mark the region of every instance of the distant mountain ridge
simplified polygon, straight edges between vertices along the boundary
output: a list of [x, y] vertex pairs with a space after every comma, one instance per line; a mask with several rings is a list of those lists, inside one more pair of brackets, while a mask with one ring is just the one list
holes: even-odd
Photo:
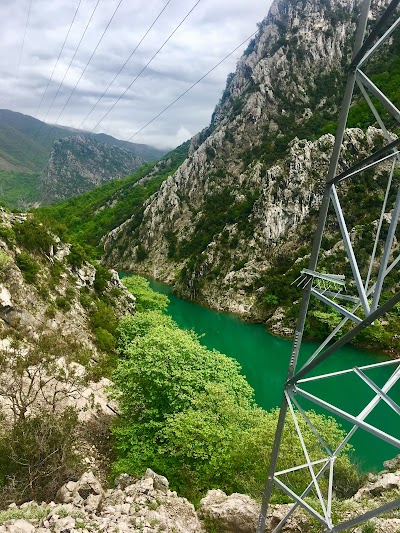
[[126, 176], [145, 163], [145, 160], [128, 151], [99, 141], [83, 135], [76, 135], [55, 141], [54, 145], [47, 164], [39, 179], [38, 188], [41, 194], [39, 201], [41, 205], [49, 204], [61, 199], [70, 198], [86, 192], [110, 180]]
[[[43, 172], [49, 161], [55, 142], [72, 136], [91, 138], [96, 142], [104, 145], [98, 152], [96, 157], [99, 165], [97, 182], [103, 183], [102, 165], [109, 166], [109, 161], [102, 162], [98, 157], [99, 153], [110, 154], [110, 148], [113, 148], [113, 157], [114, 163], [113, 174], [120, 176], [125, 174], [127, 167], [130, 173], [143, 163], [158, 160], [166, 151], [142, 144], [128, 143], [103, 133], [94, 134], [62, 126], [53, 126], [27, 115], [5, 109], [0, 109], [0, 200], [12, 206], [22, 208], [39, 203], [43, 195], [41, 189]], [[118, 161], [124, 161], [122, 167], [115, 166]], [[89, 173], [94, 171], [92, 160]], [[88, 190], [84, 187], [78, 187], [81, 192]], [[85, 161], [81, 160], [80, 165], [83, 170]], [[135, 163], [127, 165], [128, 160]], [[117, 155], [116, 149], [122, 152]], [[63, 173], [62, 180], [66, 179]]]

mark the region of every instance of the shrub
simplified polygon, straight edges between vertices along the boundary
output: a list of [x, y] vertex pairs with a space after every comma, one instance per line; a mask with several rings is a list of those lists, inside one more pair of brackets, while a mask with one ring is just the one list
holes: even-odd
[[168, 298], [164, 295], [155, 292], [150, 289], [148, 280], [140, 276], [131, 276], [123, 279], [123, 283], [127, 288], [136, 298], [136, 311], [153, 310], [165, 310], [168, 305]]
[[1, 250], [0, 251], [0, 271], [5, 271], [9, 265], [11, 260], [10, 259], [10, 258], [6, 253]]
[[92, 314], [91, 319], [91, 324], [94, 329], [101, 328], [107, 331], [112, 334], [116, 333], [117, 323], [115, 314], [112, 308], [108, 306], [103, 302], [99, 301], [96, 305], [96, 311]]
[[95, 328], [95, 334], [98, 348], [105, 352], [111, 352], [115, 350], [116, 346], [116, 340], [114, 336], [110, 332], [103, 328]]
[[78, 420], [76, 412], [70, 408], [61, 414], [47, 413], [29, 418], [17, 420], [10, 431], [2, 429], [0, 435], [0, 485], [2, 489], [2, 500], [3, 507], [17, 496], [19, 501], [32, 500], [40, 501], [53, 499], [56, 491], [63, 483], [79, 475], [81, 469], [79, 456], [76, 451], [76, 431]]
[[68, 263], [74, 268], [77, 268], [81, 266], [87, 259], [87, 255], [84, 249], [78, 244], [72, 244], [68, 255], [67, 258]]
[[16, 263], [18, 267], [21, 271], [25, 281], [29, 283], [33, 283], [36, 281], [37, 275], [40, 269], [38, 263], [31, 258], [29, 254], [23, 252], [16, 255]]
[[141, 262], [145, 260], [148, 256], [148, 254], [146, 250], [142, 244], [139, 244], [136, 250], [136, 260], [139, 262]]
[[98, 264], [96, 265], [96, 269], [95, 278], [93, 284], [94, 289], [99, 293], [102, 293], [105, 289], [107, 285], [111, 278], [111, 274], [109, 270], [105, 268]]
[[9, 227], [3, 224], [0, 224], [0, 238], [4, 239], [7, 242], [11, 244], [15, 242], [15, 234], [13, 230]]
[[46, 228], [41, 224], [32, 219], [28, 219], [24, 222], [15, 224], [14, 229], [17, 243], [32, 252], [40, 252], [48, 254], [52, 245], [54, 244], [54, 240]]
[[71, 309], [71, 305], [67, 297], [62, 296], [58, 296], [55, 301], [55, 305], [60, 309], [65, 310], [63, 311], [68, 311]]

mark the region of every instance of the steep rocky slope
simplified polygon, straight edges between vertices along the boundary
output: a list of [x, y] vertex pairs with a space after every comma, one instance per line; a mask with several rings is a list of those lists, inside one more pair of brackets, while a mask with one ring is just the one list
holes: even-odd
[[[99, 381], [105, 375], [107, 358], [111, 355], [113, 347], [112, 335], [117, 319], [135, 311], [134, 299], [119, 280], [116, 272], [110, 272], [86, 261], [80, 249], [65, 243], [29, 216], [13, 214], [0, 210], [0, 409], [6, 417], [32, 410], [34, 405], [39, 409], [41, 404], [38, 397], [32, 391], [28, 392], [25, 385], [29, 382], [33, 388], [45, 381], [39, 373], [51, 371], [62, 376], [54, 363], [60, 358], [74, 365], [82, 365], [79, 373], [87, 371]], [[29, 365], [40, 364], [46, 361], [50, 364], [37, 369], [37, 375], [29, 370]], [[73, 404], [83, 408], [86, 403], [74, 398]], [[18, 387], [25, 391], [14, 404]], [[44, 388], [43, 400], [55, 391]], [[105, 393], [100, 391], [100, 403], [107, 404]], [[90, 399], [90, 391], [85, 398]]]
[[58, 200], [76, 196], [92, 189], [110, 180], [123, 177], [131, 173], [146, 161], [128, 151], [103, 143], [82, 135], [76, 135], [59, 140], [55, 142], [47, 164], [39, 180], [39, 189], [41, 193], [41, 204], [48, 204]]
[[[247, 317], [261, 319], [270, 318], [281, 334], [291, 331], [296, 310], [291, 308], [299, 293], [289, 287], [306, 261], [333, 142], [333, 135], [345, 74], [344, 66], [348, 63], [359, 9], [359, 2], [335, 0], [275, 0], [258, 33], [238, 63], [236, 72], [228, 77], [227, 86], [207, 128], [192, 140], [188, 158], [146, 203], [142, 225], [132, 233], [129, 220], [111, 232], [105, 240], [106, 261], [120, 269], [145, 272], [173, 284], [181, 295], [219, 309], [235, 312]], [[351, 113], [351, 125], [360, 127], [347, 130], [340, 168], [346, 168], [370, 150], [382, 146], [383, 138], [364, 109], [362, 114], [356, 104]], [[379, 217], [379, 211], [374, 206], [384, 189], [384, 183], [378, 173], [365, 188], [364, 202], [369, 203], [368, 217], [363, 216], [360, 192], [353, 184], [344, 190], [346, 207], [363, 217], [359, 224], [372, 222]], [[342, 256], [343, 247], [339, 234], [332, 229], [327, 249], [326, 263], [334, 261], [347, 272], [348, 266]], [[380, 67], [384, 69], [398, 52], [398, 35], [385, 52], [386, 61]], [[372, 17], [384, 7], [385, 2], [374, 2]], [[354, 247], [362, 249], [364, 245], [360, 228]], [[370, 68], [379, 73], [379, 65]]]
[[[197, 512], [192, 504], [169, 489], [168, 479], [148, 469], [142, 479], [136, 479], [124, 474], [116, 480], [116, 488], [104, 489], [92, 472], [86, 472], [76, 481], [70, 481], [61, 487], [51, 503], [26, 502], [19, 507], [14, 503], [5, 511], [0, 511], [0, 533], [27, 533], [51, 531], [88, 532], [92, 531], [146, 533], [168, 532], [175, 533], [255, 533], [260, 505], [246, 495], [235, 493], [228, 496], [222, 490], [210, 490], [201, 501]], [[397, 458], [394, 469], [385, 470], [377, 476], [371, 476], [369, 482], [351, 499], [334, 503], [337, 521], [347, 520], [376, 507], [399, 494], [400, 473]], [[377, 533], [395, 533], [399, 531], [400, 524], [399, 511], [393, 511], [384, 517], [375, 518], [357, 528], [351, 530], [355, 533], [373, 531]], [[290, 518], [283, 530], [288, 533], [303, 532], [316, 533], [322, 529], [301, 511]], [[272, 531], [289, 509], [289, 504], [271, 505], [266, 531]]]
[[[22, 209], [26, 209], [40, 200], [42, 191], [40, 187], [40, 175], [47, 164], [55, 142], [73, 136], [82, 135], [88, 139], [89, 159], [88, 169], [84, 168], [84, 158], [80, 161], [83, 168], [83, 174], [87, 176], [93, 172], [93, 166], [94, 146], [97, 146], [97, 151], [104, 152], [103, 159], [98, 161], [96, 170], [97, 182], [102, 182], [100, 178], [104, 177], [98, 165], [106, 167], [110, 164], [109, 158], [111, 154], [116, 167], [114, 171], [115, 175], [125, 175], [140, 164], [144, 161], [154, 161], [160, 158], [166, 152], [147, 145], [125, 142], [105, 134], [92, 134], [74, 129], [61, 126], [52, 126], [30, 116], [4, 109], [0, 109], [0, 201], [4, 201], [8, 205]], [[50, 164], [54, 170], [59, 170], [53, 160]], [[55, 147], [59, 157], [61, 144]], [[118, 152], [118, 148], [124, 148], [124, 154]], [[60, 181], [66, 177], [65, 173], [60, 175]], [[102, 143], [97, 145], [90, 142], [90, 138], [95, 142]], [[132, 156], [130, 162], [125, 150]], [[71, 168], [70, 173], [77, 169]], [[118, 161], [124, 165], [117, 165]]]

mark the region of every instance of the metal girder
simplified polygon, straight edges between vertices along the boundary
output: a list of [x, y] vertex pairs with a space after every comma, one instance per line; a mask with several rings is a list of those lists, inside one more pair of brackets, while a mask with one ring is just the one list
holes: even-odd
[[[321, 522], [322, 531], [339, 532], [387, 511], [400, 506], [400, 500], [395, 500], [345, 522], [334, 524], [332, 519], [335, 461], [358, 430], [365, 431], [400, 449], [400, 439], [367, 422], [366, 419], [380, 403], [384, 402], [396, 415], [400, 416], [400, 406], [388, 395], [400, 379], [400, 359], [381, 362], [354, 368], [340, 368], [346, 358], [337, 357], [338, 371], [309, 376], [311, 371], [317, 372], [320, 364], [333, 355], [338, 354], [343, 346], [400, 302], [400, 291], [388, 297], [387, 276], [400, 262], [400, 256], [394, 253], [395, 236], [400, 216], [400, 187], [393, 178], [400, 161], [400, 138], [393, 138], [370, 96], [377, 99], [393, 118], [400, 122], [400, 110], [361, 69], [388, 40], [396, 30], [400, 31], [400, 16], [388, 27], [400, 0], [392, 0], [367, 37], [366, 30], [371, 0], [364, 0], [360, 16], [330, 164], [308, 267], [301, 272], [299, 285], [303, 293], [282, 400], [261, 510], [256, 533], [264, 533], [270, 498], [274, 487], [281, 489], [293, 500], [293, 505], [272, 532], [278, 533], [299, 507]], [[379, 218], [373, 228], [372, 251], [367, 265], [362, 265], [355, 250], [350, 229], [346, 222], [346, 213], [342, 210], [339, 192], [334, 185], [356, 178], [361, 184], [364, 171], [378, 168], [388, 172], [388, 180]], [[338, 173], [338, 169], [348, 114], [356, 82], [388, 144], [369, 154], [349, 168]], [[334, 377], [339, 380], [349, 374], [356, 376], [375, 394], [357, 416], [304, 389], [309, 383]], [[302, 367], [298, 363], [311, 296], [345, 316]], [[333, 206], [347, 259], [351, 267], [352, 277], [345, 280], [341, 272], [326, 273], [317, 268], [321, 253], [321, 244], [330, 205]], [[321, 409], [349, 422], [353, 425], [334, 450], [325, 442], [302, 405], [305, 400], [314, 403]], [[277, 465], [285, 422], [288, 415], [292, 419], [305, 462], [277, 471]], [[311, 481], [302, 493], [298, 494], [279, 477], [303, 470], [309, 472]], [[396, 368], [383, 386], [378, 386], [368, 374], [369, 370], [396, 364]], [[302, 431], [304, 427], [313, 434], [322, 451], [320, 457], [311, 457]], [[312, 490], [316, 492], [320, 508], [315, 509], [306, 498]], [[329, 474], [328, 484], [323, 490], [320, 477]], [[390, 217], [389, 230], [383, 235], [383, 222]], [[388, 205], [393, 192], [397, 192], [394, 205]], [[348, 294], [340, 293], [346, 286], [350, 289]], [[379, 257], [379, 246], [383, 242], [383, 252]], [[362, 266], [368, 272], [363, 280]], [[303, 426], [298, 422], [303, 418]]]

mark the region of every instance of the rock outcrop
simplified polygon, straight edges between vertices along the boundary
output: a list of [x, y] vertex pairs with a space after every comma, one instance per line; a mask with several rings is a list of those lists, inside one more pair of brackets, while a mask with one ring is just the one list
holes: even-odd
[[146, 162], [143, 159], [126, 150], [99, 141], [84, 135], [76, 135], [56, 141], [52, 150], [47, 164], [41, 175], [39, 182], [39, 187], [42, 197], [40, 203], [43, 205], [82, 194], [110, 180], [124, 177]]
[[[161, 476], [148, 472], [143, 478], [127, 484], [123, 483], [114, 489], [104, 490], [91, 472], [87, 472], [76, 482], [69, 482], [61, 488], [58, 494], [58, 503], [43, 504], [39, 505], [34, 502], [22, 505], [18, 510], [20, 515], [41, 517], [5, 521], [0, 527], [0, 533], [26, 533], [51, 531], [59, 533], [69, 531], [70, 533], [103, 531], [108, 532], [157, 533], [155, 532], [196, 533], [205, 532], [192, 504], [166, 487], [164, 481], [159, 485]], [[10, 509], [9, 514], [18, 509], [14, 505]]]
[[[222, 490], [210, 490], [202, 500], [197, 512], [192, 504], [169, 489], [168, 480], [149, 469], [143, 478], [136, 479], [124, 474], [117, 478], [115, 489], [104, 489], [97, 478], [89, 471], [83, 474], [78, 481], [71, 481], [62, 486], [57, 494], [56, 502], [45, 503], [27, 502], [18, 507], [12, 503], [7, 510], [0, 512], [0, 533], [44, 533], [45, 531], [77, 533], [87, 533], [99, 531], [109, 532], [156, 533], [160, 532], [175, 533], [208, 533], [216, 531], [220, 533], [254, 533], [259, 515], [260, 504], [248, 496], [241, 494], [226, 495]], [[383, 503], [376, 494], [364, 492], [362, 499], [357, 496], [350, 500], [341, 502], [341, 510], [337, 511], [336, 519], [350, 519]], [[400, 518], [389, 516], [373, 518], [369, 523], [371, 530], [377, 533], [398, 533], [400, 525]], [[302, 533], [315, 526], [304, 512], [295, 512], [282, 529], [287, 533]], [[289, 504], [271, 505], [267, 520], [266, 532], [274, 529], [290, 508]], [[354, 533], [361, 533], [366, 530], [364, 525], [354, 530]], [[400, 486], [398, 482], [394, 493], [400, 494]], [[396, 471], [396, 477], [400, 480], [400, 472]]]

